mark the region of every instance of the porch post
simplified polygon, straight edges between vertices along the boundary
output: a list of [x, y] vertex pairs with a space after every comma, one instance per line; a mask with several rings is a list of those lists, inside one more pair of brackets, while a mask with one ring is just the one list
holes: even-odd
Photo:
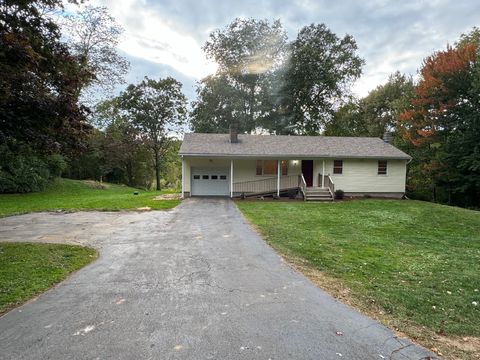
[[324, 182], [325, 166], [325, 160], [322, 160], [322, 188], [324, 188]]
[[233, 198], [233, 159], [231, 159], [230, 164], [230, 197]]
[[183, 156], [182, 157], [182, 175], [181, 173], [182, 179], [182, 187], [181, 198], [184, 199], [185, 185], [185, 160]]
[[280, 193], [280, 185], [281, 167], [281, 161], [279, 160], [277, 160], [277, 197], [279, 197]]

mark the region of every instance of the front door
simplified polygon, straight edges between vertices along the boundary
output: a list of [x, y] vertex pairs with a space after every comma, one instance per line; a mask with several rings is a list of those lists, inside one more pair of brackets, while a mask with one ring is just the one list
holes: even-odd
[[302, 160], [302, 166], [301, 164], [302, 172], [303, 176], [304, 176], [307, 187], [309, 187], [313, 186], [313, 160]]

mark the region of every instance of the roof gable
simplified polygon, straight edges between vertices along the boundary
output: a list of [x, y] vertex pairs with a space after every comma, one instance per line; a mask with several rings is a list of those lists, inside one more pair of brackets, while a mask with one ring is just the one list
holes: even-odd
[[292, 158], [321, 157], [331, 158], [335, 157], [342, 158], [373, 158], [396, 159], [410, 159], [410, 156], [388, 143], [379, 138], [369, 137], [341, 137], [319, 136], [297, 136], [275, 135], [250, 135], [244, 134], [238, 135], [238, 143], [230, 143], [228, 134], [216, 134], [190, 133], [185, 135], [179, 153], [181, 155], [219, 157], [273, 157]]

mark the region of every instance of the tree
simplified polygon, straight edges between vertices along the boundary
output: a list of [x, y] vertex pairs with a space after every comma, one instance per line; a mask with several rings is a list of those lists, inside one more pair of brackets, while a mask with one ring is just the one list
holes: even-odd
[[92, 98], [100, 90], [104, 93], [111, 92], [116, 84], [121, 84], [125, 82], [124, 77], [128, 71], [129, 63], [125, 58], [119, 55], [117, 48], [120, 37], [124, 30], [107, 11], [107, 8], [103, 7], [86, 6], [83, 10], [77, 13], [66, 16], [62, 30], [66, 34], [71, 51], [82, 59], [82, 67], [87, 71], [95, 75], [93, 80], [88, 87], [79, 86], [77, 90], [77, 95]]
[[395, 133], [397, 120], [402, 112], [409, 107], [411, 100], [414, 96], [415, 86], [412, 78], [403, 74], [397, 72], [389, 76], [387, 83], [379, 86], [368, 94], [361, 102], [362, 114], [367, 127], [368, 136], [372, 136], [381, 137], [386, 131]]
[[[149, 182], [148, 177], [149, 167], [152, 157], [147, 154], [147, 147], [141, 136], [139, 129], [134, 126], [129, 120], [121, 108], [120, 99], [117, 97], [98, 103], [95, 109], [95, 119], [97, 123], [102, 125], [104, 138], [99, 147], [102, 157], [101, 167], [103, 175], [116, 174], [115, 178], [119, 182], [123, 182], [130, 186], [138, 186], [147, 187]], [[139, 167], [146, 169], [146, 173], [140, 170]]]
[[[209, 133], [224, 133], [229, 131], [229, 127], [242, 105], [241, 99], [238, 95], [238, 91], [232, 86], [223, 74], [208, 76], [201, 80], [197, 87], [197, 95], [198, 99], [192, 103], [191, 120], [191, 125], [194, 132]], [[251, 126], [247, 126], [247, 122], [237, 120], [238, 126], [240, 132], [248, 132], [252, 130]]]
[[367, 136], [382, 137], [386, 131], [396, 134], [396, 125], [399, 115], [409, 107], [411, 100], [414, 96], [415, 86], [412, 78], [397, 72], [389, 76], [388, 81], [369, 92], [367, 96], [357, 101], [351, 101], [339, 108], [335, 113], [331, 121], [325, 125], [324, 135], [347, 136]]
[[436, 52], [424, 60], [420, 73], [420, 79], [410, 108], [401, 114], [398, 126], [404, 140], [415, 147], [421, 175], [431, 181], [433, 199], [466, 206], [480, 206], [480, 144], [477, 137], [480, 132], [480, 66], [478, 41], [469, 42], [468, 39], [476, 39], [475, 30], [468, 36], [462, 36], [461, 41], [454, 47], [448, 46], [446, 50]]
[[290, 54], [285, 76], [285, 87], [282, 92], [282, 100], [286, 109], [286, 114], [292, 118], [296, 133], [307, 134], [319, 134], [331, 119], [336, 108], [348, 97], [349, 87], [361, 75], [361, 71], [364, 61], [356, 54], [357, 46], [353, 37], [349, 35], [340, 38], [323, 24], [312, 24], [301, 29], [297, 37], [289, 46]]
[[362, 112], [361, 101], [355, 100], [351, 100], [338, 109], [333, 116], [332, 120], [325, 125], [323, 135], [330, 136], [369, 136], [366, 122]]
[[264, 20], [244, 19], [236, 19], [223, 30], [218, 30], [212, 33], [204, 48], [208, 57], [220, 64], [217, 73], [202, 80], [197, 89], [198, 99], [194, 104], [191, 116], [193, 129], [197, 131], [224, 132], [230, 123], [235, 122], [241, 131], [246, 132], [258, 131], [279, 134], [318, 134], [331, 118], [334, 111], [350, 92], [348, 88], [360, 75], [363, 62], [356, 53], [357, 48], [354, 39], [348, 34], [341, 40], [323, 24], [307, 26], [300, 31], [296, 40], [289, 44], [281, 23], [277, 20], [271, 24]]
[[286, 56], [286, 35], [279, 20], [275, 21], [271, 25], [267, 20], [241, 19], [237, 18], [223, 30], [216, 30], [210, 36], [204, 47], [207, 57], [214, 59], [219, 66], [216, 74], [202, 80], [197, 88], [198, 100], [194, 103], [191, 122], [194, 129], [202, 131], [224, 131], [233, 121], [237, 124], [241, 131], [252, 132], [260, 127], [269, 131], [273, 131], [270, 125], [276, 121], [277, 113], [275, 107], [279, 105], [273, 100], [272, 87], [276, 74], [283, 64]]
[[150, 147], [153, 153], [156, 179], [156, 188], [160, 191], [160, 174], [162, 157], [166, 154], [172, 142], [173, 134], [183, 131], [181, 127], [185, 124], [186, 110], [186, 99], [181, 90], [181, 83], [170, 77], [156, 81], [146, 77], [141, 83], [136, 85], [129, 85], [125, 91], [120, 95], [120, 103], [125, 115], [138, 130]]
[[81, 59], [70, 51], [60, 40], [59, 26], [45, 13], [62, 8], [62, 0], [31, 0], [29, 1], [4, 1], [0, 3], [0, 77], [0, 139], [5, 142], [13, 140], [27, 144], [39, 153], [50, 153], [59, 152], [66, 154], [80, 150], [84, 147], [84, 141], [91, 128], [85, 121], [87, 109], [78, 105], [77, 99], [74, 95], [76, 88], [91, 81], [93, 74], [81, 66]]

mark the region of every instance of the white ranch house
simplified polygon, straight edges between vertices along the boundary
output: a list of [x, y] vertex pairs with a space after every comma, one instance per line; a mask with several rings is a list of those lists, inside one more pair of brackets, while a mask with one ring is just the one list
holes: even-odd
[[369, 196], [400, 198], [405, 194], [406, 168], [411, 157], [380, 138], [364, 137], [292, 136], [260, 135], [237, 135], [234, 130], [228, 134], [210, 134], [194, 133], [186, 134], [179, 152], [182, 159], [182, 196], [223, 196], [227, 197], [273, 195], [280, 195], [297, 191], [307, 200], [333, 200], [334, 191], [340, 189], [344, 191], [346, 196]]

